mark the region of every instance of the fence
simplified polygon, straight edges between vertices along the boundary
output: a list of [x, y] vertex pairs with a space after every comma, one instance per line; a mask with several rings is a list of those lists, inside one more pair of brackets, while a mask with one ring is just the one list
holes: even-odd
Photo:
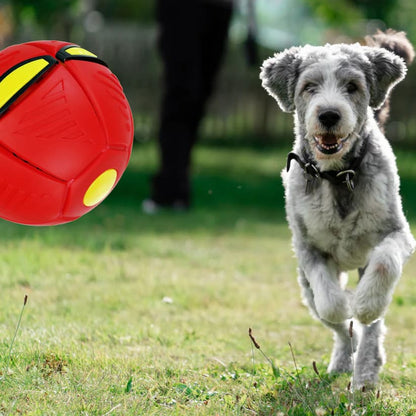
[[[281, 113], [273, 99], [269, 97], [261, 87], [258, 76], [260, 68], [249, 68], [246, 64], [242, 45], [230, 43], [225, 61], [218, 81], [216, 90], [210, 102], [200, 135], [206, 140], [230, 143], [246, 143], [275, 144], [282, 140], [286, 142], [292, 138], [293, 124], [291, 115]], [[158, 110], [161, 93], [161, 67], [156, 47], [157, 29], [153, 26], [140, 26], [133, 24], [124, 24], [111, 23], [104, 26], [99, 32], [82, 34], [75, 40], [96, 53], [105, 60], [121, 81], [131, 105], [135, 119], [136, 139], [144, 141], [154, 138], [157, 134]], [[392, 97], [392, 108], [390, 120], [386, 129], [389, 138], [393, 141], [416, 142], [416, 113], [413, 107], [413, 97], [416, 86], [416, 64], [410, 67], [406, 80], [396, 87]], [[262, 50], [260, 56], [265, 58], [274, 52]]]

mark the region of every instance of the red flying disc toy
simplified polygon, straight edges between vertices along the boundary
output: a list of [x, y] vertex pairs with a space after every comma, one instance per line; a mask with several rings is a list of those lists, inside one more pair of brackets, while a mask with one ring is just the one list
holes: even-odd
[[64, 223], [77, 219], [102, 202], [115, 186], [126, 168], [130, 157], [133, 139], [133, 120], [129, 104], [117, 79], [104, 62], [92, 53], [76, 45], [58, 41], [37, 41], [11, 46], [0, 52], [0, 217], [13, 222], [30, 225], [52, 225]]

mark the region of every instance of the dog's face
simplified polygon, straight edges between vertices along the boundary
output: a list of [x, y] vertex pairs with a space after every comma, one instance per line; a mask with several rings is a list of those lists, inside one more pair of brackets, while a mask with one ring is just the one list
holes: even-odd
[[294, 47], [265, 61], [260, 76], [264, 87], [277, 101], [283, 111], [289, 112], [296, 111], [298, 131], [307, 142], [317, 161], [337, 163], [346, 154], [360, 137], [361, 130], [367, 118], [368, 107], [377, 108], [381, 106], [392, 87], [404, 77], [406, 69], [404, 63], [400, 58], [384, 49], [342, 44], [338, 45]]
[[317, 159], [339, 158], [350, 149], [365, 120], [370, 99], [369, 91], [363, 71], [358, 68], [345, 57], [329, 54], [326, 49], [322, 48], [319, 54], [315, 54], [303, 63], [294, 92], [294, 101], [297, 112], [298, 122], [304, 129], [303, 136], [309, 141], [309, 147], [314, 153]]

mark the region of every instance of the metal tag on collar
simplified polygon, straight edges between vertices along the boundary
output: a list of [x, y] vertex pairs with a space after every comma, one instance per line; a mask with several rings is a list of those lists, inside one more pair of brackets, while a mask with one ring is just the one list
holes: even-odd
[[316, 179], [320, 177], [320, 174], [318, 168], [313, 164], [309, 162], [304, 165], [304, 171], [305, 175], [306, 175], [312, 179]]
[[311, 192], [313, 183], [320, 177], [319, 171], [315, 165], [310, 163], [306, 163], [303, 168], [306, 181], [305, 193], [308, 194]]
[[351, 192], [353, 192], [355, 187], [354, 182], [353, 180], [356, 174], [357, 173], [353, 170], [344, 170], [346, 171], [342, 171], [337, 174], [336, 177], [340, 177], [344, 175], [345, 175], [345, 180], [341, 183], [345, 183], [347, 187], [347, 189]]

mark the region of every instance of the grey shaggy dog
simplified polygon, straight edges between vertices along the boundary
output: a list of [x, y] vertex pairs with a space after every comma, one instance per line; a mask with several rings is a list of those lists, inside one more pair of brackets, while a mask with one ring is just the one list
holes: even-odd
[[[405, 63], [399, 56], [383, 48], [351, 44], [293, 47], [266, 60], [263, 64], [260, 75], [263, 87], [275, 98], [283, 111], [294, 113], [296, 136], [293, 151], [289, 154], [287, 168], [282, 174], [285, 190], [287, 219], [293, 235], [293, 247], [298, 260], [298, 278], [304, 299], [314, 316], [333, 331], [335, 341], [328, 372], [353, 372], [353, 388], [373, 387], [377, 384], [379, 371], [385, 360], [383, 341], [385, 330], [384, 317], [405, 263], [415, 249], [415, 242], [403, 212], [399, 189], [399, 179], [393, 151], [374, 118], [374, 111], [381, 107], [393, 86], [404, 78], [406, 71]], [[354, 291], [345, 291], [346, 272], [358, 268], [360, 281]], [[355, 322], [352, 339], [349, 333], [352, 318]]]

